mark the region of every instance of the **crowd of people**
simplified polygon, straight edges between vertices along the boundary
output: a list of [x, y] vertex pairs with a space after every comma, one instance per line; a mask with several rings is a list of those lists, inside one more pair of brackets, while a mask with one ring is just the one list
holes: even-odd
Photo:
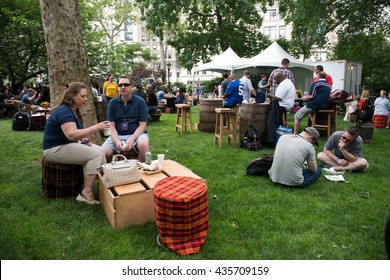
[[[163, 102], [169, 93], [165, 87], [158, 91], [152, 79], [144, 86], [140, 83], [133, 84], [128, 76], [121, 76], [117, 83], [114, 79], [114, 75], [109, 74], [100, 92], [98, 85], [91, 79], [92, 90], [95, 101], [108, 100], [107, 120], [85, 128], [79, 109], [87, 104], [87, 89], [84, 83], [72, 82], [66, 89], [59, 105], [53, 108], [47, 122], [43, 139], [44, 155], [51, 161], [66, 164], [85, 164], [86, 183], [84, 188], [76, 200], [91, 205], [100, 203], [94, 197], [93, 188], [98, 168], [103, 164], [111, 161], [114, 154], [135, 150], [140, 161], [145, 161], [145, 153], [150, 150], [147, 124], [151, 112], [156, 110], [159, 102]], [[315, 76], [308, 92], [302, 99], [306, 104], [295, 113], [293, 134], [280, 137], [275, 148], [273, 165], [269, 171], [270, 179], [275, 183], [288, 186], [307, 187], [321, 176], [321, 167], [332, 167], [336, 171], [366, 171], [369, 164], [362, 154], [363, 142], [357, 127], [350, 126], [343, 131], [336, 131], [327, 140], [322, 151], [316, 156], [314, 146], [319, 146], [319, 132], [312, 126], [299, 131], [301, 119], [322, 108], [327, 108], [332, 85], [332, 79], [319, 64], [315, 69]], [[256, 89], [252, 86], [250, 71], [246, 70], [240, 79], [234, 74], [223, 73], [223, 79], [215, 94], [225, 98], [224, 107], [233, 108], [238, 104], [253, 102], [261, 103], [268, 99], [279, 107], [281, 113], [291, 111], [296, 101], [296, 91], [293, 73], [288, 69], [289, 59], [282, 59], [281, 66], [268, 75], [263, 73]], [[7, 104], [8, 110], [15, 111], [14, 104], [8, 103], [7, 100], [19, 99], [21, 104], [37, 104], [49, 98], [48, 87], [43, 87], [39, 92], [33, 87], [23, 89], [18, 96], [12, 96], [6, 87], [1, 90], [2, 104]], [[389, 127], [390, 96], [383, 89], [373, 105], [372, 119], [375, 127]], [[361, 96], [351, 94], [346, 107], [346, 115], [347, 121], [370, 104], [368, 90], [363, 90]], [[93, 144], [87, 138], [96, 132], [109, 129], [110, 134], [101, 147]], [[187, 95], [185, 87], [175, 90], [176, 103], [184, 103]], [[203, 85], [198, 85], [194, 93], [199, 96], [204, 93]], [[318, 166], [317, 159], [322, 163]]]
[[27, 105], [29, 108], [34, 107], [38, 107], [44, 103], [50, 103], [50, 89], [49, 85], [42, 83], [36, 84], [32, 84], [28, 87], [24, 86], [20, 89], [19, 89], [17, 94], [12, 93], [10, 85], [6, 84], [0, 87], [0, 101], [1, 117], [12, 117], [19, 110], [18, 107], [22, 108]]

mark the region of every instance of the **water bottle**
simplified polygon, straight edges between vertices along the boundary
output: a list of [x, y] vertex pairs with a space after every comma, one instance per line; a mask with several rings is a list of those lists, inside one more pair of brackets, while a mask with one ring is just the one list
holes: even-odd
[[149, 151], [148, 150], [145, 154], [145, 162], [146, 164], [151, 165], [152, 163], [152, 153]]

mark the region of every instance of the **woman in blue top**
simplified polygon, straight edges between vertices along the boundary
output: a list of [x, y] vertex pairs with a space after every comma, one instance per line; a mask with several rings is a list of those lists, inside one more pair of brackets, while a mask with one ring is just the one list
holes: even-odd
[[66, 164], [85, 165], [86, 181], [82, 193], [77, 196], [76, 200], [90, 205], [99, 204], [99, 201], [95, 200], [93, 190], [94, 182], [98, 173], [97, 168], [106, 162], [105, 154], [103, 148], [94, 144], [86, 137], [96, 132], [110, 127], [110, 123], [107, 121], [99, 123], [87, 128], [83, 128], [83, 120], [78, 108], [86, 105], [87, 99], [87, 95], [86, 84], [75, 82], [69, 85], [59, 106], [54, 109], [49, 116], [45, 129], [43, 141], [43, 152], [47, 159], [54, 162]]

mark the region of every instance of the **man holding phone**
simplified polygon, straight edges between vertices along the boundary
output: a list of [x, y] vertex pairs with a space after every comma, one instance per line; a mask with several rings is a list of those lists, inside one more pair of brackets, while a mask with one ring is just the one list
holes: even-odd
[[363, 171], [367, 171], [369, 165], [366, 159], [364, 159], [362, 154], [363, 142], [362, 138], [359, 135], [359, 129], [356, 127], [348, 127], [343, 131], [337, 131], [332, 134], [326, 143], [323, 152], [320, 152], [317, 156], [319, 160], [327, 165], [334, 167], [334, 170]]

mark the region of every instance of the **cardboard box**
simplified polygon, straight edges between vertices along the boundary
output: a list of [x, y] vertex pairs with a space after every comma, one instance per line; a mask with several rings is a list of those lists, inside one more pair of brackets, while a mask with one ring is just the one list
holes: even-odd
[[142, 179], [140, 182], [112, 187], [113, 188], [105, 188], [102, 179], [101, 174], [98, 175], [99, 185], [99, 198], [103, 209], [110, 223], [113, 228], [123, 228], [132, 224], [141, 224], [155, 220], [153, 189], [157, 182], [169, 176], [186, 176], [201, 179], [198, 175], [194, 174], [191, 170], [176, 162], [171, 160], [165, 160], [163, 166], [162, 172], [151, 174], [147, 174], [143, 171], [139, 169]]

